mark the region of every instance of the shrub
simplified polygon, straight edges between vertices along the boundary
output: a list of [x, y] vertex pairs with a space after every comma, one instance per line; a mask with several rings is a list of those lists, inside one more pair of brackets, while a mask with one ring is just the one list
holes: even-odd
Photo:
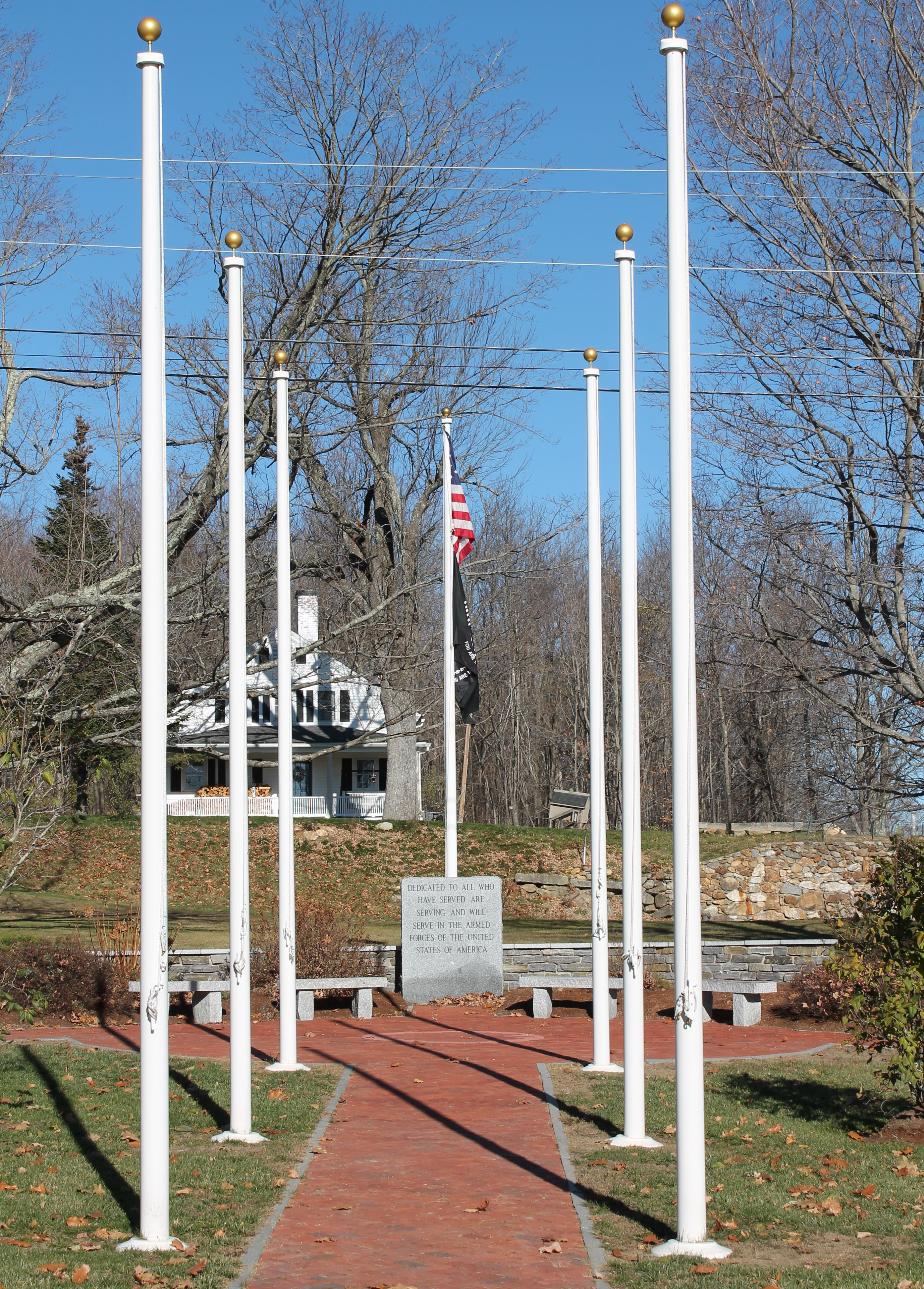
[[782, 1012], [794, 1018], [800, 1017], [823, 1021], [843, 1021], [853, 989], [828, 963], [805, 968], [787, 983], [787, 1000]]
[[22, 940], [0, 948], [0, 1007], [25, 1021], [47, 1014], [71, 1016], [91, 1012], [104, 1016], [126, 1011], [130, 1006], [128, 996], [122, 992], [111, 962], [73, 938], [56, 940]]
[[[364, 926], [362, 918], [355, 910], [340, 903], [313, 896], [297, 896], [295, 913], [295, 949], [296, 971], [299, 978], [313, 978], [357, 975], [361, 968], [361, 962], [355, 946], [363, 941]], [[252, 981], [255, 987], [265, 989], [274, 998], [278, 997], [278, 975], [279, 947], [277, 910], [263, 910], [255, 919], [253, 929]]]
[[832, 969], [848, 993], [843, 1016], [859, 1050], [885, 1054], [887, 1059], [881, 1075], [892, 1085], [906, 1088], [917, 1108], [924, 1109], [924, 841], [898, 838], [893, 856], [883, 861], [872, 874], [870, 894], [860, 902], [856, 918], [844, 928], [839, 949], [830, 960]]

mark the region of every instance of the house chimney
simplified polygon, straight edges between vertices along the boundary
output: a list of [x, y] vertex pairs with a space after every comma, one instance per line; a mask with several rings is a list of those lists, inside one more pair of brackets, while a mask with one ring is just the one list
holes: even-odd
[[307, 643], [314, 644], [318, 639], [318, 597], [313, 594], [297, 594], [297, 621], [296, 626], [297, 632]]

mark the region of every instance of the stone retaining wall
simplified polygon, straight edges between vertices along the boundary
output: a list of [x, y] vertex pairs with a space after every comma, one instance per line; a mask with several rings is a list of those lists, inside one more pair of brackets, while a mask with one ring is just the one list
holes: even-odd
[[[731, 854], [701, 860], [702, 914], [708, 920], [831, 921], [854, 914], [858, 895], [868, 893], [870, 871], [893, 849], [890, 839], [846, 836], [828, 840], [759, 842]], [[567, 899], [571, 916], [576, 906], [589, 913], [589, 881], [556, 873], [517, 873], [516, 888], [547, 903], [550, 914]], [[643, 873], [643, 908], [647, 917], [669, 917], [672, 910], [672, 876]], [[621, 918], [620, 894], [610, 894], [610, 917]], [[608, 890], [619, 893], [621, 887], [610, 881]]]
[[[836, 941], [822, 938], [767, 940], [729, 940], [703, 943], [703, 967], [705, 975], [725, 978], [787, 981], [804, 969], [822, 962]], [[530, 973], [591, 973], [591, 947], [589, 943], [559, 944], [504, 944], [503, 949], [503, 966], [505, 989], [516, 988], [518, 975]], [[228, 978], [228, 950], [179, 949], [170, 952], [170, 972], [173, 977], [220, 976]], [[366, 945], [359, 950], [367, 960], [360, 974], [386, 976], [390, 989], [395, 989], [396, 963], [400, 957], [400, 947], [392, 945]], [[673, 978], [673, 945], [663, 941], [645, 945], [645, 968], [659, 985], [671, 984]], [[614, 943], [610, 947], [610, 970], [613, 975], [622, 975], [621, 945]]]

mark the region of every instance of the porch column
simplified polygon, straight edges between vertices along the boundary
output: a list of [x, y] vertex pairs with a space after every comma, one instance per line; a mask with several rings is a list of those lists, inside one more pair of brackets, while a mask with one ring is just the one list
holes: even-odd
[[335, 816], [335, 796], [334, 761], [332, 752], [328, 752], [325, 757], [325, 762], [327, 781], [327, 803], [329, 812], [331, 816]]

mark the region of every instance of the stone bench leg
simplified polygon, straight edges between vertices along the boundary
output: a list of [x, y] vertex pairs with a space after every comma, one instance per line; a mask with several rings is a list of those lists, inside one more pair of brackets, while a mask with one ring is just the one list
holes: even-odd
[[613, 991], [609, 993], [609, 1017], [611, 1020], [617, 1018], [618, 1014], [618, 997], [617, 992]]
[[702, 994], [702, 1013], [704, 1022], [712, 1021], [713, 1003], [713, 991], [704, 990]]
[[314, 990], [301, 989], [297, 991], [297, 1019], [309, 1021], [313, 1020], [315, 1015], [315, 997]]
[[192, 1010], [194, 1023], [199, 1024], [220, 1024], [222, 1020], [222, 997], [220, 991], [211, 991], [207, 992], [197, 992], [193, 994]]
[[372, 988], [359, 988], [355, 991], [351, 1006], [352, 1016], [362, 1019], [371, 1019], [373, 1015]]
[[552, 1014], [552, 1008], [551, 993], [549, 989], [534, 988], [532, 991], [532, 1014], [534, 1018], [550, 1018]]
[[746, 1027], [759, 1024], [761, 1020], [762, 1008], [761, 994], [734, 993], [733, 998], [733, 1025]]

